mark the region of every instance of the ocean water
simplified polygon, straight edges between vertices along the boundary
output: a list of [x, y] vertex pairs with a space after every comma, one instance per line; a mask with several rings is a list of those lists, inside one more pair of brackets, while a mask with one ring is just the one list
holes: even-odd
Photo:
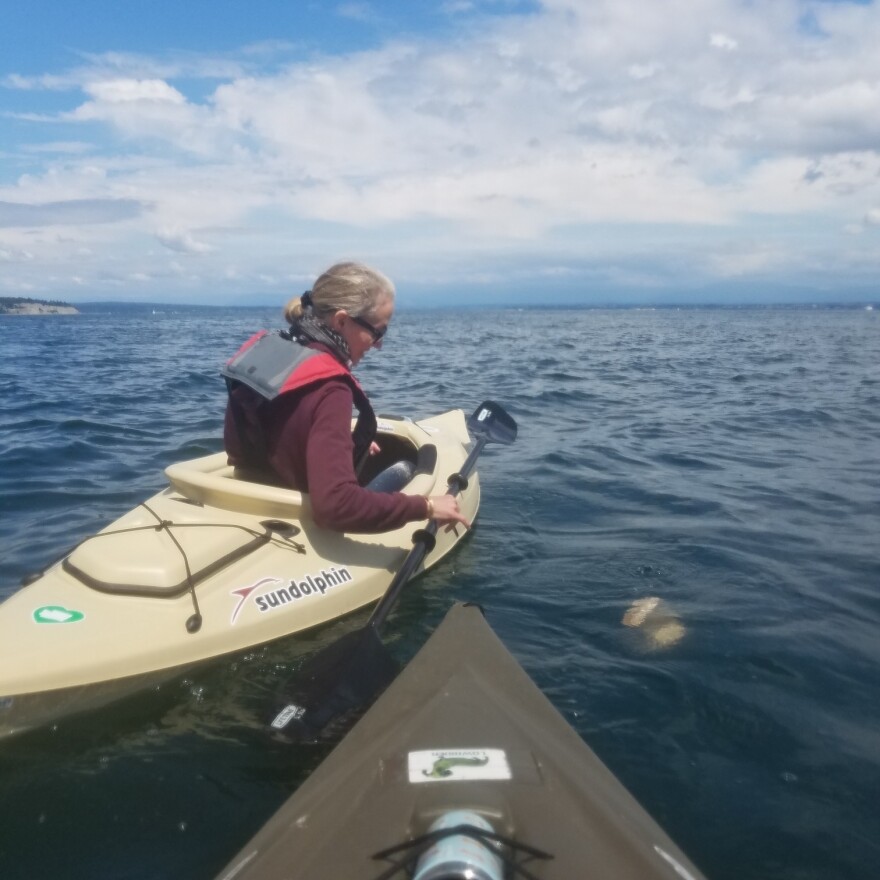
[[[505, 310], [399, 313], [382, 352], [370, 354], [358, 372], [379, 411], [422, 417], [454, 406], [470, 411], [485, 397], [500, 401], [520, 424], [516, 445], [487, 448], [479, 463], [484, 498], [476, 527], [451, 560], [410, 585], [384, 631], [401, 661], [413, 655], [454, 599], [480, 602], [496, 632], [574, 728], [711, 879], [870, 880], [880, 871], [880, 311], [803, 308], [746, 310]], [[225, 660], [114, 707], [0, 744], [0, 878], [168, 880], [212, 878], [321, 760], [327, 747], [284, 749], [267, 742], [254, 725], [292, 659], [282, 643]], [[276, 309], [104, 308], [69, 317], [0, 317], [0, 599], [15, 592], [21, 579], [163, 486], [162, 469], [173, 461], [217, 451], [225, 396], [218, 366], [252, 330], [279, 325]], [[345, 620], [314, 636], [321, 645], [353, 623]], [[661, 605], [637, 627], [630, 609]]]

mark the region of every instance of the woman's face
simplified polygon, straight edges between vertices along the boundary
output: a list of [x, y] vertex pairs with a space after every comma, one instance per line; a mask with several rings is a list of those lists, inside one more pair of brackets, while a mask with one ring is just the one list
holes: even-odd
[[392, 299], [385, 298], [368, 315], [355, 318], [342, 309], [336, 313], [339, 328], [349, 347], [352, 365], [356, 365], [371, 348], [382, 348], [382, 338], [390, 323], [395, 308]]

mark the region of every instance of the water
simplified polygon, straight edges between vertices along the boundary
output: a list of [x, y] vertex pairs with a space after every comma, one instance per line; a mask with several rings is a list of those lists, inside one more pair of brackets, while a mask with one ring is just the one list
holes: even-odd
[[[455, 599], [482, 603], [495, 630], [564, 716], [709, 877], [717, 878], [873, 879], [880, 863], [880, 638], [880, 320], [875, 310], [775, 310], [402, 312], [382, 352], [368, 356], [358, 373], [380, 411], [424, 416], [457, 405], [469, 411], [486, 396], [500, 401], [520, 423], [515, 446], [487, 448], [480, 463], [484, 492], [478, 526], [451, 561], [414, 584], [389, 622], [387, 637], [400, 660], [412, 655]], [[0, 877], [210, 879], [315, 767], [327, 749], [282, 750], [267, 743], [252, 724], [291, 658], [282, 645], [250, 652], [83, 719], [0, 744]], [[89, 312], [74, 318], [0, 318], [0, 597], [14, 592], [20, 579], [162, 486], [162, 468], [174, 461], [218, 450], [224, 398], [218, 365], [252, 329], [277, 325], [276, 310], [130, 308]], [[645, 630], [621, 623], [632, 602], [658, 596], [684, 636], [666, 647], [653, 647]]]

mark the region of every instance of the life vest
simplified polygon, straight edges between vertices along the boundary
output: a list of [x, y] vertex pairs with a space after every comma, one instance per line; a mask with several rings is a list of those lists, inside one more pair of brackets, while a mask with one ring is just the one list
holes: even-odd
[[[245, 458], [250, 466], [265, 468], [267, 464], [266, 444], [258, 414], [260, 407], [282, 395], [294, 392], [331, 378], [340, 378], [350, 386], [358, 418], [353, 432], [355, 469], [365, 458], [376, 433], [376, 417], [367, 396], [348, 368], [330, 353], [302, 345], [280, 334], [261, 331], [249, 339], [220, 371], [226, 381], [233, 416]], [[237, 390], [244, 385], [257, 395], [243, 395]]]

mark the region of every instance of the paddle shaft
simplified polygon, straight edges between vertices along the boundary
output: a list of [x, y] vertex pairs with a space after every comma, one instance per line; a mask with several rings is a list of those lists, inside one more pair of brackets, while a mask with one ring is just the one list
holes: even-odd
[[[415, 545], [408, 555], [370, 617], [365, 628], [378, 632], [391, 610], [403, 588], [434, 545], [434, 537], [438, 528], [436, 520], [431, 520], [425, 529], [418, 530], [413, 537]], [[467, 485], [467, 479], [489, 438], [482, 434], [476, 441], [460, 471], [449, 477], [446, 494], [454, 496]]]

